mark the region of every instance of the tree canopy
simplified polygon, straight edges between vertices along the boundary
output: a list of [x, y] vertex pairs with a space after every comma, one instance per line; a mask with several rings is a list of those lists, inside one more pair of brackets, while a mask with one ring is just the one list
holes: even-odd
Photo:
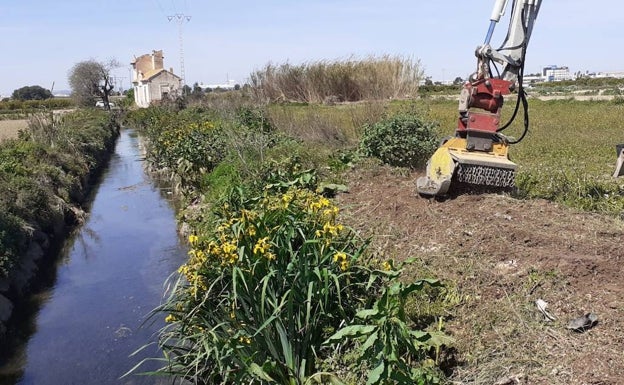
[[51, 91], [35, 84], [34, 86], [28, 86], [22, 87], [13, 91], [12, 96], [13, 99], [24, 101], [25, 100], [42, 100], [49, 99], [53, 97]]
[[114, 87], [114, 83], [111, 73], [112, 69], [119, 67], [119, 63], [115, 60], [110, 60], [105, 63], [91, 59], [75, 64], [69, 72], [68, 77], [70, 86], [72, 90], [72, 96], [77, 104], [84, 106], [94, 106], [97, 100], [101, 99], [104, 103], [105, 109], [110, 109], [109, 97]]

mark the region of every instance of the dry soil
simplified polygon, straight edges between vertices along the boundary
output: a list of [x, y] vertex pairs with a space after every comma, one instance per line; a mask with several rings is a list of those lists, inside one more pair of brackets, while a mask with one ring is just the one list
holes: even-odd
[[[370, 166], [353, 170], [347, 175], [349, 192], [338, 196], [345, 220], [364, 236], [373, 238], [371, 247], [385, 257], [400, 260], [410, 257], [419, 257], [407, 275], [412, 278], [437, 277], [444, 281], [455, 295], [444, 318], [444, 330], [455, 340], [444, 362], [452, 382], [458, 384], [624, 384], [624, 286], [622, 279], [624, 224], [620, 219], [578, 211], [543, 200], [518, 200], [507, 194], [463, 194], [443, 200], [427, 199], [418, 196], [415, 190], [417, 174], [379, 166]], [[567, 329], [569, 321], [590, 312], [598, 316], [598, 323], [583, 333]], [[547, 322], [535, 304], [538, 299], [546, 301], [555, 321]]]

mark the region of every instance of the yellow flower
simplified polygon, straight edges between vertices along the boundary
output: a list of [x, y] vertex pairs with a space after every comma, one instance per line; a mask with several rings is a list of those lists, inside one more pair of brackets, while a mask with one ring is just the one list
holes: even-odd
[[233, 242], [226, 241], [221, 245], [221, 249], [225, 255], [234, 253], [237, 249], [237, 244]]
[[246, 336], [243, 336], [239, 337], [239, 342], [246, 344], [251, 344], [251, 338], [250, 338]]
[[323, 215], [328, 217], [332, 217], [336, 216], [339, 212], [339, 208], [337, 206], [333, 206], [335, 207], [325, 209], [323, 212]]
[[205, 262], [207, 258], [206, 259], [206, 254], [201, 250], [197, 250], [196, 253], [196, 259], [201, 263]]
[[348, 255], [345, 253], [340, 251], [335, 253], [333, 257], [333, 261], [338, 264], [340, 269], [344, 272], [349, 266]]
[[323, 207], [329, 207], [331, 203], [328, 198], [322, 197], [321, 197], [319, 201], [320, 206]]
[[265, 257], [270, 261], [272, 261], [276, 259], [277, 258], [275, 254], [270, 252], [269, 252], [267, 253], [266, 253]]
[[250, 210], [242, 209], [241, 212], [241, 222], [251, 221], [255, 219], [257, 217], [257, 213], [254, 213], [256, 212]]
[[383, 269], [386, 271], [388, 271], [392, 269], [392, 264], [388, 261], [384, 261], [382, 264]]
[[333, 260], [334, 262], [345, 261], [347, 260], [347, 256], [346, 253], [342, 252], [336, 252], [333, 257]]
[[326, 222], [323, 227], [323, 231], [325, 234], [329, 234], [333, 236], [337, 236], [341, 228], [342, 230], [342, 225], [337, 226], [333, 226], [330, 222]]
[[191, 245], [195, 245], [198, 241], [198, 236], [193, 234], [190, 234], [188, 238], [189, 242]]
[[282, 196], [281, 200], [284, 205], [285, 208], [288, 207], [289, 203], [294, 199], [294, 197], [293, 193], [287, 193]]
[[178, 268], [178, 272], [181, 274], [187, 275], [189, 273], [189, 269], [188, 265], [184, 264]]
[[268, 242], [268, 237], [264, 237], [264, 238], [258, 240], [254, 246], [253, 251], [254, 254], [263, 254], [270, 248], [270, 244]]
[[167, 323], [171, 323], [177, 321], [176, 317], [174, 315], [170, 314], [165, 318], [165, 322]]

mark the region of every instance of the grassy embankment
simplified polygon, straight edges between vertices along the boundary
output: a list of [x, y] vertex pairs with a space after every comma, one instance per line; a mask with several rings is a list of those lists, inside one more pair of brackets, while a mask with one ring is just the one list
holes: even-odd
[[[181, 215], [192, 246], [189, 262], [179, 270], [183, 278], [159, 313], [171, 323], [161, 334], [161, 346], [171, 356], [163, 371], [182, 377], [199, 376], [209, 381], [273, 378], [280, 383], [297, 383], [329, 373], [351, 383], [359, 383], [367, 376], [374, 384], [394, 374], [426, 383], [441, 381], [440, 372], [434, 369], [439, 359], [441, 316], [449, 311], [454, 293], [437, 288], [423, 291], [423, 286], [409, 288], [397, 286], [400, 267], [380, 254], [372, 255], [346, 224], [340, 223], [339, 209], [316, 193], [330, 194], [340, 190], [344, 171], [356, 167], [376, 167], [362, 155], [369, 152], [360, 139], [376, 134], [397, 137], [387, 142], [383, 150], [393, 152], [387, 159], [403, 159], [400, 145], [410, 139], [409, 130], [398, 132], [408, 126], [416, 132], [431, 121], [439, 122], [438, 136], [452, 135], [456, 122], [456, 102], [426, 100], [393, 102], [381, 101], [334, 105], [311, 104], [306, 97], [318, 94], [314, 87], [302, 91], [302, 87], [320, 67], [282, 67], [284, 79], [270, 84], [256, 83], [256, 94], [269, 101], [296, 102], [258, 106], [244, 96], [234, 93], [204, 100], [197, 106], [181, 111], [154, 108], [138, 112], [133, 118], [150, 142], [149, 156], [155, 168], [172, 175], [185, 201]], [[523, 197], [544, 197], [580, 208], [615, 214], [622, 212], [621, 184], [610, 178], [615, 160], [614, 145], [620, 141], [617, 119], [622, 106], [616, 102], [531, 101], [532, 130], [524, 142], [512, 148], [512, 158], [520, 164], [518, 194]], [[378, 331], [389, 326], [381, 319], [391, 314], [401, 321], [393, 331], [402, 335], [409, 330], [413, 350], [396, 349], [400, 344], [384, 341]], [[384, 274], [389, 281], [378, 281], [364, 297], [359, 290], [366, 279]], [[334, 298], [351, 298], [355, 308], [311, 296], [323, 292]], [[316, 97], [315, 101], [351, 100], [332, 93]], [[256, 80], [275, 77], [274, 66], [256, 74]], [[292, 307], [319, 302], [321, 308], [314, 311]], [[270, 277], [280, 277], [280, 283], [293, 282], [293, 286], [276, 287]], [[343, 324], [360, 324], [329, 338]], [[348, 366], [362, 358], [372, 366]], [[353, 279], [352, 286], [345, 290], [343, 278]], [[277, 84], [283, 87], [268, 98], [266, 89], [278, 89]], [[323, 330], [310, 333], [312, 323], [320, 325]], [[328, 311], [341, 314], [343, 318], [327, 317]], [[519, 135], [520, 127], [515, 126], [508, 135]], [[414, 297], [406, 295], [411, 289], [422, 292]], [[291, 277], [293, 265], [303, 269]], [[383, 288], [395, 288], [393, 297]], [[388, 118], [400, 112], [401, 118]], [[299, 263], [313, 260], [313, 265]]]
[[6, 298], [16, 300], [26, 291], [28, 283], [36, 271], [36, 260], [40, 259], [49, 247], [59, 241], [66, 229], [81, 220], [81, 205], [89, 188], [90, 177], [106, 162], [118, 131], [118, 126], [110, 115], [96, 111], [80, 111], [60, 116], [41, 114], [31, 116], [28, 127], [15, 138], [0, 142], [0, 284], [3, 309], [0, 329], [5, 329], [3, 324], [11, 313], [11, 307]]

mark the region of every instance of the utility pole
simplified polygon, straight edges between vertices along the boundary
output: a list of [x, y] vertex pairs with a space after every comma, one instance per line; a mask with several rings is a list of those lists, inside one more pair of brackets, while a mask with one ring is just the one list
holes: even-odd
[[123, 84], [124, 80], [126, 77], [120, 76], [115, 76], [111, 78], [113, 82], [114, 85], [117, 86], [118, 90], [119, 90], [120, 94], [122, 94], [124, 90], [123, 88]]
[[178, 24], [179, 36], [180, 64], [180, 75], [182, 86], [183, 93], [185, 86], [185, 76], [184, 61], [183, 38], [183, 24], [190, 21], [191, 18], [192, 17], [181, 13], [177, 13], [174, 15], [167, 17], [170, 22], [175, 20]]

